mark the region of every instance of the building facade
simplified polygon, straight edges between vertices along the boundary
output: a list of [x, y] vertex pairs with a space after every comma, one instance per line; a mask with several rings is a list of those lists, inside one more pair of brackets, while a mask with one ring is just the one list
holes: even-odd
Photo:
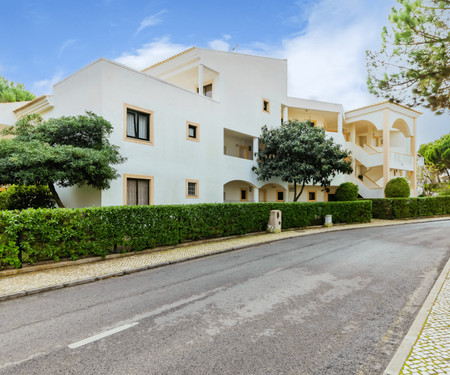
[[278, 180], [259, 182], [251, 168], [255, 165], [254, 154], [260, 147], [258, 139], [262, 126], [276, 127], [288, 120], [310, 121], [352, 152], [354, 174], [340, 175], [333, 180], [329, 195], [319, 186], [306, 186], [300, 201], [327, 201], [340, 183], [348, 181], [358, 184], [361, 197], [383, 197], [384, 186], [390, 178], [402, 176], [410, 180], [412, 196], [416, 196], [416, 120], [420, 113], [409, 108], [386, 102], [346, 112], [340, 104], [295, 98], [287, 96], [287, 61], [278, 59], [196, 48], [192, 48], [141, 71], [101, 58], [53, 86], [53, 95], [42, 96], [30, 102], [0, 104], [0, 128], [14, 124], [21, 116], [32, 113], [40, 113], [44, 119], [83, 114], [88, 110], [106, 118], [114, 127], [110, 142], [120, 147], [120, 152], [128, 160], [117, 167], [121, 177], [113, 181], [109, 190], [101, 191], [86, 187], [60, 189], [59, 194], [64, 204], [69, 207], [104, 206], [130, 204], [176, 204], [225, 202], [293, 201], [293, 186]]

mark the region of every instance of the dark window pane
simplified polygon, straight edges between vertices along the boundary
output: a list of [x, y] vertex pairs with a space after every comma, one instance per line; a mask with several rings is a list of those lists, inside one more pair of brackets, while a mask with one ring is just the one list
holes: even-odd
[[196, 185], [198, 185], [194, 182], [188, 182], [188, 195], [191, 196], [196, 196]]
[[189, 125], [189, 137], [194, 138], [198, 137], [197, 136], [197, 127], [193, 125]]
[[241, 200], [246, 200], [247, 198], [247, 190], [241, 190]]
[[280, 201], [284, 201], [284, 192], [277, 192], [277, 200]]
[[209, 84], [203, 87], [203, 91], [204, 95], [210, 98], [212, 98], [212, 84]]

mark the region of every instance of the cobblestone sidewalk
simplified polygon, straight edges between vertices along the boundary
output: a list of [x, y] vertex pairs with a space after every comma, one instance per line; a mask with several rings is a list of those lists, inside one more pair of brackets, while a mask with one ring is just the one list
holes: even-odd
[[418, 374], [441, 375], [450, 374], [450, 271], [446, 276], [444, 284], [437, 297], [421, 332], [400, 374]]

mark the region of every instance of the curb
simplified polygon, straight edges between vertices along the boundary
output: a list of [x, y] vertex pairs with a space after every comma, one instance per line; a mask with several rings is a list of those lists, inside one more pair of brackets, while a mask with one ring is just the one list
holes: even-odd
[[425, 301], [417, 315], [413, 323], [397, 350], [394, 356], [383, 374], [384, 375], [398, 375], [401, 371], [405, 363], [420, 335], [425, 323], [436, 300], [444, 284], [448, 274], [450, 271], [450, 259], [449, 259], [438, 277]]
[[[58, 289], [85, 284], [110, 278], [122, 276], [151, 269], [163, 267], [172, 264], [179, 263], [243, 249], [285, 240], [297, 237], [313, 235], [335, 231], [356, 230], [360, 229], [420, 223], [424, 222], [447, 221], [450, 217], [446, 217], [417, 219], [399, 222], [394, 221], [387, 223], [374, 224], [366, 223], [356, 223], [359, 224], [369, 224], [364, 227], [348, 227], [344, 224], [326, 228], [326, 230], [317, 232], [303, 233], [297, 236], [275, 239], [270, 239], [256, 243], [248, 244], [196, 255], [190, 257], [177, 259], [160, 263], [97, 276], [93, 276], [83, 279], [28, 290], [0, 296], [0, 301], [8, 300], [36, 294]], [[203, 240], [175, 246], [168, 246], [147, 250], [148, 253], [188, 246], [194, 244], [201, 244], [244, 237], [254, 235], [266, 234], [268, 232], [259, 232], [238, 236], [240, 235], [230, 237], [207, 240]], [[140, 252], [138, 253], [114, 254], [109, 258], [99, 258], [99, 257], [83, 260], [79, 263], [69, 262], [63, 262], [71, 264], [54, 264], [60, 267], [49, 267], [48, 269], [60, 268], [73, 265], [97, 262], [109, 259], [113, 259], [117, 257], [131, 256], [144, 253]], [[297, 228], [286, 230], [286, 232], [292, 232], [306, 229], [323, 228], [322, 226], [316, 227]], [[23, 273], [42, 271], [46, 269], [44, 265], [40, 265], [38, 269], [31, 270]], [[9, 276], [21, 274], [21, 272], [8, 275]], [[383, 375], [391, 375], [389, 372]], [[3, 276], [0, 272], [0, 277]]]

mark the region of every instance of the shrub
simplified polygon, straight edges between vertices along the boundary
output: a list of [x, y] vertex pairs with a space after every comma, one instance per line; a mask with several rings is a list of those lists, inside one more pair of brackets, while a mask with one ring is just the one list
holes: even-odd
[[0, 192], [0, 209], [14, 210], [16, 209], [20, 210], [30, 208], [54, 208], [56, 205], [48, 186], [38, 186], [32, 185], [28, 186], [18, 185], [11, 185], [6, 191]]
[[386, 184], [385, 191], [385, 197], [388, 198], [408, 198], [410, 195], [410, 188], [409, 184], [405, 178], [399, 177], [397, 178], [392, 179]]
[[350, 201], [357, 200], [358, 196], [358, 190], [359, 190], [358, 186], [350, 182], [345, 182], [340, 185], [337, 189], [335, 195], [337, 201]]
[[417, 198], [399, 198], [371, 199], [372, 203], [372, 214], [373, 218], [386, 219], [412, 218], [419, 217], [441, 215], [450, 215], [450, 197], [421, 197]]
[[287, 203], [241, 203], [152, 206], [136, 206], [102, 207], [79, 209], [31, 209], [20, 211], [0, 211], [0, 268], [8, 266], [20, 267], [19, 248], [23, 251], [23, 261], [30, 263], [43, 260], [67, 258], [76, 259], [83, 256], [103, 256], [116, 251], [136, 251], [163, 245], [171, 245], [192, 240], [242, 234], [266, 230], [271, 210], [277, 209], [282, 211], [282, 228], [302, 227], [315, 224], [323, 224], [325, 215], [332, 214], [334, 223], [370, 222], [372, 206], [370, 201], [355, 201], [353, 202]]
[[439, 194], [438, 192], [439, 196], [450, 196], [450, 186], [440, 191], [439, 190]]

